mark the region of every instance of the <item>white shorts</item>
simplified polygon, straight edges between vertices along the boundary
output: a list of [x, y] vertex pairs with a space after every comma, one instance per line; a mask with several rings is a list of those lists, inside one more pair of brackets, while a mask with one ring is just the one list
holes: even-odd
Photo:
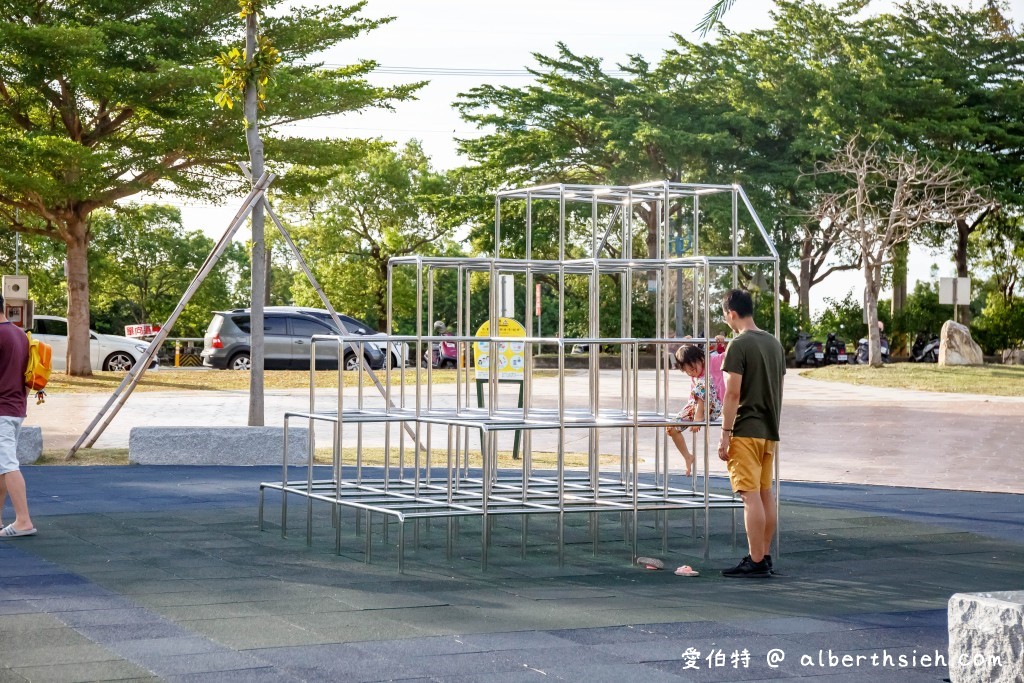
[[17, 448], [18, 438], [23, 419], [19, 417], [0, 416], [0, 474], [16, 471], [20, 469], [19, 461], [17, 455]]

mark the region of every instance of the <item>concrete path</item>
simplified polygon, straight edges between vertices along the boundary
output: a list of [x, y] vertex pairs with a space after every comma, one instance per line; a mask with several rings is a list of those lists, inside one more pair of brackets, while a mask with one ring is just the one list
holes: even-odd
[[697, 579], [633, 566], [618, 512], [599, 516], [596, 540], [586, 515], [567, 515], [564, 565], [558, 559], [554, 516], [533, 517], [525, 549], [517, 516], [496, 519], [488, 569], [480, 571], [480, 522], [467, 518], [457, 527], [453, 555], [446, 557], [446, 523], [409, 525], [406, 575], [397, 574], [394, 524], [389, 538], [376, 518], [370, 564], [352, 512], [341, 512], [342, 555], [334, 555], [330, 508], [315, 507], [313, 546], [304, 539], [305, 506], [289, 505], [289, 536], [281, 538], [278, 499], [268, 494], [268, 528], [261, 532], [255, 520], [257, 482], [280, 476], [277, 468], [167, 467], [25, 467], [38, 536], [0, 542], [0, 682], [37, 681], [418, 681], [440, 683], [503, 681], [762, 681], [820, 676], [832, 683], [938, 682], [948, 677], [945, 604], [954, 592], [1019, 589], [1024, 551], [1021, 496], [791, 483], [785, 488], [782, 553], [776, 553], [777, 576], [757, 581], [726, 580], [718, 572], [745, 552], [734, 544], [730, 513], [711, 514], [711, 558], [704, 560], [688, 514], [669, 515], [665, 548], [655, 515], [641, 515], [638, 538], [641, 553], [661, 556], [670, 568], [686, 563], [702, 571]]
[[[950, 394], [869, 387], [810, 380], [791, 370], [787, 376], [782, 438], [782, 477], [787, 480], [907, 486], [998, 492], [1024, 493], [1024, 469], [1020, 465], [1020, 444], [1024, 443], [1024, 398]], [[134, 394], [98, 443], [99, 447], [126, 447], [131, 427], [141, 425], [245, 425], [248, 408], [247, 392], [151, 392]], [[29, 424], [42, 425], [46, 448], [66, 448], [72, 444], [108, 396], [96, 394], [54, 394], [43, 407], [30, 406]], [[308, 391], [269, 391], [266, 398], [267, 424], [279, 424], [284, 411], [308, 409]], [[534, 381], [535, 406], [557, 406], [558, 383], [556, 378], [540, 378]], [[618, 405], [621, 384], [617, 371], [601, 372], [602, 405]], [[587, 376], [578, 372], [566, 378], [566, 395], [578, 405], [585, 406], [588, 399]], [[656, 453], [666, 453], [651, 431], [641, 436], [640, 453], [646, 471], [654, 471]], [[655, 408], [655, 372], [643, 371], [640, 378], [643, 407]], [[670, 405], [681, 404], [688, 386], [683, 376], [673, 373], [669, 387]], [[434, 386], [434, 406], [454, 405], [454, 385]], [[587, 451], [587, 433], [569, 431], [566, 436], [567, 451]], [[557, 448], [557, 433], [536, 434], [533, 448], [551, 452]], [[600, 451], [611, 455], [619, 453], [619, 433], [602, 433]], [[383, 430], [364, 429], [364, 445], [383, 446]], [[334, 391], [318, 391], [318, 407], [336, 408]], [[669, 457], [670, 472], [682, 471], [682, 459], [673, 451]], [[710, 455], [711, 474], [725, 472], [713, 451]], [[505, 405], [515, 405], [513, 388], [503, 387]], [[355, 429], [345, 430], [347, 444], [355, 444]], [[717, 444], [717, 430], [711, 430], [712, 452]], [[345, 400], [355, 400], [356, 390], [348, 389]], [[365, 394], [369, 403], [375, 401], [372, 389]], [[511, 449], [511, 438], [500, 446]]]

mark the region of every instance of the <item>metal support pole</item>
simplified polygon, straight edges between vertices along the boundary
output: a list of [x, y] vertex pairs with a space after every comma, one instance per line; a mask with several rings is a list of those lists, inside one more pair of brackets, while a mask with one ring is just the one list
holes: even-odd
[[70, 450], [65, 459], [70, 460], [84, 443], [90, 448], [102, 434], [132, 393], [185, 307], [199, 287], [212, 270], [238, 230], [248, 217], [276, 176], [270, 173], [264, 173], [252, 187], [242, 205], [186, 290], [178, 304], [142, 355]]

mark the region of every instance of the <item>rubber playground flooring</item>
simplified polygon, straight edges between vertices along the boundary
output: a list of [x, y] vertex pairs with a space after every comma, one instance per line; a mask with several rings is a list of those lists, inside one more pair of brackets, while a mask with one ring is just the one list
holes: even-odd
[[[449, 556], [447, 521], [407, 522], [406, 573], [397, 573], [397, 527], [373, 518], [371, 562], [367, 563], [365, 529], [352, 512], [342, 512], [342, 554], [336, 555], [329, 507], [315, 506], [313, 545], [305, 543], [305, 504], [290, 498], [287, 538], [281, 536], [279, 494], [267, 492], [266, 531], [257, 528], [257, 483], [280, 476], [280, 468], [160, 467], [37, 467], [25, 469], [38, 536], [0, 542], [0, 681], [178, 680], [183, 681], [366, 681], [393, 680], [456, 681], [732, 681], [824, 676], [827, 681], [942, 681], [949, 673], [936, 659], [947, 652], [945, 602], [955, 592], [1020, 589], [1024, 556], [1024, 496], [874, 487], [786, 484], [783, 489], [782, 548], [775, 562], [779, 575], [761, 580], [724, 579], [718, 572], [743, 556], [742, 512], [718, 511], [711, 512], [710, 560], [703, 560], [702, 513], [641, 514], [639, 521], [639, 552], [665, 559], [667, 572], [633, 566], [621, 513], [567, 515], [562, 559], [557, 551], [557, 516], [533, 516], [524, 545], [520, 516], [496, 518], [486, 571], [481, 568], [480, 521], [461, 519]], [[701, 571], [699, 578], [677, 577], [670, 570], [685, 563]], [[843, 666], [844, 655], [862, 656], [857, 666]]]

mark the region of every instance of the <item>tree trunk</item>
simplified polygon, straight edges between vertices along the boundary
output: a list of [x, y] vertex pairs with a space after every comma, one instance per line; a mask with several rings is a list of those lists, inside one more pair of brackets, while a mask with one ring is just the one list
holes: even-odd
[[272, 270], [272, 248], [265, 248], [265, 285], [264, 290], [265, 294], [264, 299], [264, 305], [268, 306], [272, 304], [272, 279], [273, 275]]
[[905, 305], [907, 294], [907, 288], [909, 243], [901, 242], [892, 247], [892, 260], [893, 272], [892, 276], [893, 292], [891, 306], [891, 311], [894, 321]]
[[[955, 223], [957, 234], [957, 239], [955, 253], [954, 255], [958, 277], [969, 277], [968, 262], [968, 239], [974, 228], [963, 219], [957, 219]], [[969, 302], [965, 305], [959, 306], [959, 322], [965, 325], [969, 325], [971, 321], [971, 314]]]
[[904, 329], [901, 315], [906, 303], [908, 270], [909, 242], [901, 242], [892, 247], [893, 268], [892, 279], [893, 289], [891, 307], [891, 314], [894, 328], [890, 331], [890, 354], [895, 355], [903, 355], [908, 352], [909, 336], [909, 330]]
[[810, 236], [806, 236], [801, 242], [801, 254], [799, 274], [798, 296], [799, 302], [799, 311], [801, 315], [801, 319], [809, 321], [811, 318], [810, 301], [810, 290], [812, 286], [812, 281], [813, 275], [811, 271], [812, 260], [813, 244]]
[[88, 239], [87, 226], [84, 219], [76, 219], [76, 222], [68, 224], [68, 236], [66, 240], [66, 252], [68, 299], [67, 313], [68, 323], [68, 340], [66, 360], [66, 367], [69, 375], [83, 377], [92, 375], [90, 340], [89, 278], [88, 257]]
[[388, 333], [392, 333], [391, 323], [387, 315], [387, 277], [388, 273], [387, 264], [387, 260], [377, 262], [377, 282], [374, 284], [377, 291], [377, 302], [376, 309], [378, 330]]
[[878, 294], [880, 287], [880, 269], [868, 264], [868, 259], [864, 258], [865, 288], [865, 308], [867, 315], [869, 351], [869, 363], [871, 367], [879, 368], [883, 366], [880, 348], [880, 335], [878, 325]]
[[645, 223], [647, 228], [646, 240], [647, 250], [647, 258], [655, 258], [658, 249], [659, 233], [659, 215], [657, 211], [653, 209], [644, 214]]
[[[266, 263], [264, 233], [264, 205], [259, 201], [251, 212], [252, 241], [251, 260], [251, 291], [250, 396], [248, 422], [249, 426], [263, 426], [265, 418], [264, 399], [264, 304], [266, 293]], [[251, 77], [245, 88], [246, 141], [250, 157], [251, 178], [254, 184], [264, 173], [263, 147], [258, 128], [258, 102], [257, 83]], [[257, 39], [257, 15], [252, 11], [246, 18], [246, 62], [251, 64], [255, 55]]]

